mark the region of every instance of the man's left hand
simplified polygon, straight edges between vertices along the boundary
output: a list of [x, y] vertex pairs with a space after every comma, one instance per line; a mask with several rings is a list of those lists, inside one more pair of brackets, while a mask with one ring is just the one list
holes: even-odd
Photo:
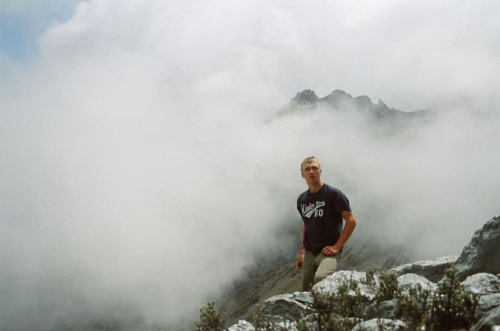
[[323, 248], [322, 253], [327, 256], [333, 256], [339, 253], [339, 251], [341, 250], [334, 246], [327, 246]]

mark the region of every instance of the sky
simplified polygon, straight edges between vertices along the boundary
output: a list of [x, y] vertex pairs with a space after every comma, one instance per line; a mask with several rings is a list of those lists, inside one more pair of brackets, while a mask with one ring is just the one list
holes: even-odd
[[[324, 181], [341, 189], [348, 197], [359, 223], [352, 241], [371, 235], [381, 243], [406, 244], [416, 260], [458, 254], [476, 230], [499, 212], [497, 195], [500, 188], [499, 130], [500, 6], [495, 0], [421, 2], [381, 1], [318, 1], [308, 4], [296, 1], [122, 1], [0, 1], [0, 241], [3, 247], [0, 251], [0, 329], [19, 329], [84, 327], [96, 321], [116, 321], [133, 329], [156, 325], [177, 328], [197, 318], [199, 309], [266, 255], [286, 254], [301, 245], [282, 235], [284, 228], [301, 225], [294, 201], [306, 187], [298, 168], [304, 158], [313, 154], [321, 160]], [[403, 111], [433, 108], [440, 114], [433, 121], [399, 134], [378, 131], [357, 115], [324, 110], [272, 119], [278, 110], [304, 88], [314, 90], [320, 98], [339, 88], [354, 96], [364, 95]]]
[[0, 0], [0, 38], [1, 52], [12, 61], [17, 62], [24, 62], [32, 60], [39, 54], [38, 43], [38, 38], [42, 36], [49, 27], [59, 24], [69, 19], [72, 15], [76, 5], [78, 4], [78, 0]]

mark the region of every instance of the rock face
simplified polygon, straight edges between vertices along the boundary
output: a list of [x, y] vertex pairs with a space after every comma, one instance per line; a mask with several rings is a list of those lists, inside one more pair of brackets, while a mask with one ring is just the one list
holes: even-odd
[[457, 272], [457, 277], [461, 280], [465, 279], [468, 276], [481, 272], [485, 272], [493, 274], [500, 274], [500, 242], [500, 216], [497, 216], [488, 221], [482, 228], [477, 230], [473, 236], [470, 242], [463, 250], [460, 256], [456, 262]]
[[320, 101], [320, 100], [316, 95], [314, 91], [310, 90], [305, 90], [301, 92], [298, 92], [294, 98], [295, 99], [292, 99], [291, 103], [295, 105], [301, 105], [314, 104]]
[[391, 118], [405, 119], [411, 117], [424, 115], [428, 115], [429, 110], [424, 110], [413, 112], [403, 112], [393, 108], [389, 108], [380, 98], [375, 105], [369, 97], [363, 95], [355, 97], [341, 90], [335, 90], [330, 94], [320, 99], [314, 91], [306, 89], [301, 92], [297, 92], [296, 96], [287, 104], [282, 107], [277, 115], [280, 116], [296, 112], [311, 111], [322, 106], [339, 110], [367, 112], [377, 118], [382, 118], [386, 119]]
[[[283, 294], [272, 297], [265, 302], [260, 314], [271, 322], [274, 329], [297, 330], [299, 323], [310, 323], [310, 329], [316, 329], [314, 320], [303, 319], [311, 310], [326, 307], [333, 310], [338, 303], [339, 295], [343, 293], [343, 299], [348, 301], [351, 308], [360, 310], [360, 315], [350, 321], [353, 330], [406, 330], [412, 328], [408, 319], [401, 318], [405, 300], [409, 300], [416, 295], [426, 293], [428, 299], [424, 303], [443, 298], [443, 289], [447, 290], [461, 291], [456, 302], [475, 302], [475, 308], [470, 310], [470, 315], [462, 316], [463, 320], [468, 321], [471, 330], [491, 330], [495, 326], [500, 325], [500, 280], [498, 276], [500, 265], [500, 217], [494, 217], [475, 233], [471, 241], [458, 257], [454, 256], [402, 265], [379, 275], [373, 275], [358, 271], [338, 271], [313, 286], [312, 292], [296, 292], [292, 294]], [[392, 276], [396, 278], [397, 282], [394, 292], [396, 298], [381, 298], [381, 284], [391, 284], [386, 281]], [[246, 321], [241, 321], [228, 329], [233, 330], [256, 330], [254, 326]], [[449, 329], [457, 329], [456, 325], [449, 324]]]
[[[401, 111], [397, 109], [388, 107], [385, 102], [379, 99], [377, 103], [373, 103], [369, 97], [363, 95], [355, 97], [341, 90], [335, 90], [327, 96], [320, 98], [311, 90], [306, 90], [297, 93], [295, 97], [286, 104], [280, 108], [272, 120], [279, 120], [286, 116], [302, 115], [309, 114], [320, 109], [336, 115], [345, 114], [359, 116], [360, 122], [357, 124], [369, 129], [370, 132], [377, 135], [387, 135], [388, 132], [394, 135], [417, 126], [425, 124], [434, 119], [437, 113], [430, 109], [411, 111]], [[334, 121], [337, 117], [332, 118]]]
[[433, 282], [437, 282], [442, 278], [444, 274], [444, 270], [454, 264], [458, 258], [458, 256], [449, 256], [427, 261], [419, 261], [414, 263], [406, 264], [397, 267], [390, 270], [398, 276], [410, 273], [413, 273], [424, 277], [429, 280]]

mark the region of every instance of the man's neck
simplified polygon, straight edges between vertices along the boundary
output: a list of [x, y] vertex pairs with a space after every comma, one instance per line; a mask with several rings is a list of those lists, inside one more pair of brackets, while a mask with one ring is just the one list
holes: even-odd
[[308, 185], [310, 193], [314, 193], [318, 192], [323, 186], [325, 184], [321, 181], [317, 181], [319, 182], [313, 183]]

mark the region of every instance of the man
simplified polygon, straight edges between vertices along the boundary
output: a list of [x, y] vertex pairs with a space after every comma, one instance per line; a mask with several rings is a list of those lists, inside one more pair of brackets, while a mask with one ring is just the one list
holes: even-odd
[[[347, 197], [338, 189], [324, 183], [321, 179], [322, 170], [319, 161], [314, 157], [308, 157], [301, 163], [301, 173], [307, 184], [309, 189], [301, 194], [297, 200], [297, 208], [304, 222], [302, 230], [302, 243], [299, 257], [296, 264], [298, 270], [302, 270], [302, 291], [310, 291], [313, 285], [334, 272], [337, 267], [342, 249], [352, 233], [356, 225], [356, 220], [351, 210]], [[345, 220], [345, 225], [343, 228], [343, 220]]]

